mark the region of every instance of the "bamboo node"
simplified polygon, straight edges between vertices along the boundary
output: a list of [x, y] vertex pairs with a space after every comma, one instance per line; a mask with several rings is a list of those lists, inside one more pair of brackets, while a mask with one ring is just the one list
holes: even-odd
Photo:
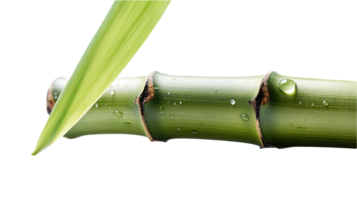
[[270, 71], [263, 77], [258, 94], [255, 96], [253, 100], [249, 101], [248, 100], [248, 104], [253, 106], [255, 112], [256, 120], [256, 126], [258, 134], [261, 144], [261, 148], [272, 147], [276, 147], [273, 145], [271, 145], [266, 142], [260, 128], [260, 123], [259, 119], [260, 107], [262, 105], [266, 105], [268, 102], [270, 98], [270, 95], [268, 89], [268, 84], [267, 82], [270, 75], [273, 71]]
[[155, 75], [156, 71], [152, 71], [147, 77], [145, 86], [143, 91], [140, 96], [135, 99], [134, 102], [134, 103], [138, 105], [141, 117], [146, 135], [150, 140], [151, 142], [156, 141], [152, 136], [149, 131], [145, 120], [144, 109], [144, 105], [145, 103], [150, 101], [155, 95], [155, 93], [153, 81], [153, 76]]

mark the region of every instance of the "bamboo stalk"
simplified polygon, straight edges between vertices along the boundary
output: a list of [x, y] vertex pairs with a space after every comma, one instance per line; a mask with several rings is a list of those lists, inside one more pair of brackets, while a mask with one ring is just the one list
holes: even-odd
[[[283, 76], [273, 72], [266, 75], [247, 77], [191, 77], [167, 75], [156, 72], [147, 77], [117, 79], [98, 101], [84, 116], [64, 137], [75, 138], [86, 135], [109, 133], [123, 133], [146, 136], [151, 140], [165, 141], [176, 138], [208, 139], [233, 141], [249, 143], [264, 147], [276, 147], [281, 148], [297, 146], [335, 147], [356, 148], [356, 82], [300, 78]], [[48, 92], [47, 98], [56, 97], [64, 87], [63, 79], [55, 79]]]

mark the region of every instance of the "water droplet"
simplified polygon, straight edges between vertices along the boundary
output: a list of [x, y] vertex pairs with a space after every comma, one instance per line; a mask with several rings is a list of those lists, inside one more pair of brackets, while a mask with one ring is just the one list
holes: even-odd
[[107, 103], [105, 103], [105, 106], [107, 106]]
[[182, 104], [182, 101], [178, 102], [181, 104]]
[[172, 80], [175, 80], [175, 78], [172, 78]]
[[329, 104], [328, 102], [324, 100], [322, 103], [326, 108]]
[[174, 105], [176, 105], [176, 102], [174, 102]]
[[164, 114], [165, 113], [165, 109], [163, 107], [159, 107], [157, 110], [159, 114]]
[[311, 103], [311, 106], [314, 107], [314, 103]]
[[109, 111], [111, 109], [109, 106]]
[[235, 105], [236, 101], [233, 99], [231, 99], [230, 102], [231, 105]]
[[111, 95], [114, 95], [115, 92], [112, 90], [110, 92]]
[[297, 127], [297, 129], [301, 131], [305, 131], [307, 129], [303, 127]]
[[182, 114], [184, 113], [182, 112], [181, 112]]
[[198, 134], [198, 131], [194, 130], [189, 131], [193, 134]]
[[284, 79], [279, 82], [279, 86], [280, 90], [281, 90], [285, 93], [289, 94], [293, 94], [295, 92], [296, 84], [293, 80], [289, 79]]
[[191, 96], [188, 97], [191, 98]]
[[223, 100], [223, 97], [220, 98]]
[[291, 127], [296, 127], [292, 124], [288, 125]]
[[126, 125], [124, 126], [130, 127], [132, 125], [130, 124], [132, 123], [128, 122], [123, 123]]
[[56, 101], [58, 97], [56, 96], [54, 96], [54, 98]]
[[180, 128], [177, 128], [178, 131], [180, 131]]
[[154, 87], [155, 91], [156, 90], [160, 89], [158, 87]]
[[57, 92], [54, 92], [55, 97], [57, 94]]
[[172, 122], [174, 119], [174, 115], [170, 115], [169, 118]]
[[300, 106], [301, 104], [302, 106], [302, 102], [301, 101], [298, 102]]
[[117, 110], [113, 111], [113, 115], [120, 118], [123, 116], [123, 113], [119, 111], [115, 111]]
[[211, 93], [210, 95], [212, 96], [214, 94]]
[[241, 114], [240, 117], [242, 120], [247, 122], [248, 120], [249, 122], [249, 116], [246, 114]]
[[97, 104], [96, 102], [95, 107], [98, 107], [98, 103]]
[[170, 92], [168, 92], [168, 95], [170, 95]]

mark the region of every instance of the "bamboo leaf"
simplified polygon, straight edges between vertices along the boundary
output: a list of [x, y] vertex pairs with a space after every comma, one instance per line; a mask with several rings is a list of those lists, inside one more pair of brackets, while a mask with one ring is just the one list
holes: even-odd
[[35, 150], [31, 155], [35, 155], [52, 144], [74, 126], [99, 98], [116, 78], [132, 58], [149, 35], [163, 14], [170, 1], [115, 1], [103, 22], [84, 54], [55, 105], [49, 118], [40, 136]]

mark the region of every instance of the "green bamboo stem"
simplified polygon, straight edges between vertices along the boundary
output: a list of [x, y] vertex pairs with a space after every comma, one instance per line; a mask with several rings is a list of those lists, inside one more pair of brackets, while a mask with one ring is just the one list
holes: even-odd
[[[194, 77], [174, 76], [156, 73], [154, 77], [155, 95], [152, 101], [145, 104], [145, 118], [152, 137], [158, 140], [165, 141], [175, 138], [186, 138], [209, 139], [235, 141], [249, 143], [258, 145], [262, 145], [257, 133], [255, 121], [255, 115], [253, 107], [247, 103], [253, 99], [259, 91], [259, 87], [263, 76], [245, 77], [226, 77], [222, 78], [214, 77]], [[157, 111], [161, 107], [165, 109], [164, 113]]]
[[[153, 76], [145, 77], [117, 79], [98, 101], [84, 116], [64, 137], [71, 138], [94, 134], [121, 133], [147, 136], [152, 140], [165, 141], [176, 138], [208, 139], [233, 141], [249, 143], [264, 147], [275, 147], [282, 148], [296, 146], [337, 147], [356, 148], [356, 82], [299, 78], [282, 76], [274, 72], [266, 76], [240, 77], [191, 77], [167, 75], [156, 72]], [[280, 80], [290, 79], [296, 82], [295, 91], [291, 94], [285, 93], [279, 86]], [[64, 86], [63, 79], [57, 79], [49, 90], [51, 96], [59, 93]], [[121, 117], [115, 116], [115, 111], [123, 113]], [[144, 99], [149, 95], [153, 95], [149, 101]], [[328, 102], [327, 107], [321, 102]], [[63, 84], [58, 84], [59, 80]]]
[[[145, 130], [143, 124], [138, 106], [133, 102], [142, 92], [146, 81], [146, 77], [137, 77], [135, 78], [126, 78], [116, 79], [115, 81], [101, 97], [80, 120], [76, 125], [72, 127], [65, 137], [70, 138], [76, 138], [84, 135], [99, 134], [124, 133], [145, 136], [146, 136]], [[57, 78], [52, 84], [52, 93], [55, 98], [64, 87], [65, 81], [61, 78]]]
[[[353, 81], [342, 81], [300, 78], [294, 77], [283, 76], [273, 72], [268, 79], [268, 88], [270, 95], [270, 99], [268, 104], [261, 107], [260, 117], [261, 129], [267, 143], [272, 144], [278, 147], [307, 146], [326, 147], [341, 147], [356, 148], [356, 94], [357, 84]], [[286, 94], [279, 89], [279, 82], [284, 79], [292, 79], [296, 84], [296, 92], [290, 95]]]

